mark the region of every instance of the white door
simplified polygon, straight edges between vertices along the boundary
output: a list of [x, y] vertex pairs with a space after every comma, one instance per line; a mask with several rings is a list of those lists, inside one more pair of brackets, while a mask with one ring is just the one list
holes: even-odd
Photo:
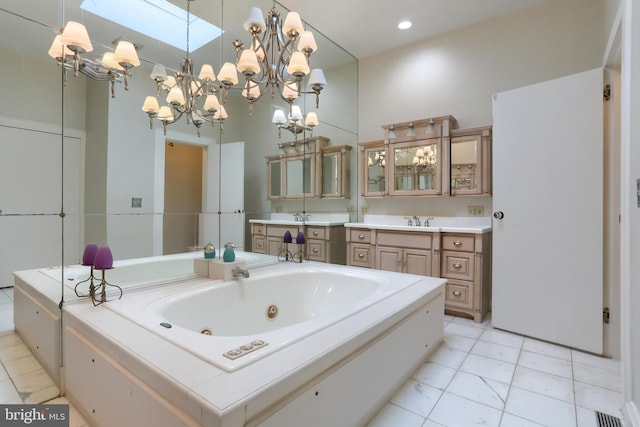
[[222, 213], [220, 217], [220, 241], [222, 246], [227, 242], [233, 242], [241, 250], [244, 246], [245, 224], [244, 191], [244, 142], [237, 142], [233, 143], [225, 143], [221, 145], [220, 180], [220, 210]]
[[603, 351], [602, 299], [603, 295], [603, 70], [598, 69], [496, 94], [493, 101], [493, 204], [494, 208], [492, 322], [495, 327], [599, 354]]

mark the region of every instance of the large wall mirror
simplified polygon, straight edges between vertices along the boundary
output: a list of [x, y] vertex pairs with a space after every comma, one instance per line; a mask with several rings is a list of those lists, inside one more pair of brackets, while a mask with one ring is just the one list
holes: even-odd
[[[289, 108], [279, 95], [264, 94], [254, 105], [252, 114], [239, 85], [229, 91], [225, 107], [228, 117], [223, 123], [201, 125], [200, 132], [184, 118], [164, 129], [156, 118], [152, 127], [141, 108], [146, 96], [156, 94], [157, 84], [149, 77], [155, 64], [162, 64], [170, 71], [178, 71], [185, 55], [187, 27], [181, 28], [183, 48], [175, 48], [82, 9], [82, 0], [38, 1], [7, 0], [1, 5], [0, 48], [5, 59], [1, 62], [0, 145], [0, 230], [3, 257], [0, 261], [0, 286], [13, 284], [12, 271], [78, 263], [86, 243], [109, 244], [115, 260], [190, 251], [210, 241], [218, 247], [231, 240], [242, 248], [251, 249], [247, 221], [252, 218], [268, 218], [273, 212], [351, 212], [357, 204], [357, 199], [268, 200], [266, 156], [278, 153], [278, 144], [295, 138], [284, 129], [280, 138], [271, 120], [275, 108]], [[312, 134], [329, 138], [331, 145], [357, 145], [357, 60], [310, 26], [319, 48], [310, 58], [311, 68], [322, 68], [328, 81], [316, 108], [315, 95], [303, 95], [296, 103], [305, 111], [317, 111], [320, 122]], [[106, 51], [114, 51], [117, 40], [127, 40], [137, 44], [141, 66], [132, 69], [126, 92], [124, 82], [115, 82], [113, 95], [109, 82], [84, 75], [74, 76], [73, 70], [64, 71], [48, 53], [58, 29], [71, 19], [86, 26], [95, 49], [80, 56], [97, 62]], [[224, 62], [235, 62], [234, 40], [251, 41], [243, 26], [252, 5], [267, 13], [275, 4], [271, 1], [240, 2], [217, 0], [191, 0], [190, 13], [224, 30], [220, 36], [195, 49], [196, 37], [190, 32], [190, 55], [196, 74], [208, 62], [217, 74]], [[186, 10], [187, 0], [171, 0], [172, 4]], [[357, 180], [352, 179], [350, 195], [357, 194]], [[357, 171], [356, 156], [351, 156], [350, 170]], [[288, 10], [277, 2], [275, 6], [284, 17]], [[157, 26], [152, 18], [143, 19]], [[121, 7], [132, 7], [128, 1]]]

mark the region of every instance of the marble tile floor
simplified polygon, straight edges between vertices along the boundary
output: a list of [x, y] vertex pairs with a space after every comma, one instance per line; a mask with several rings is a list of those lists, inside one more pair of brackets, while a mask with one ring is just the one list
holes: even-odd
[[[367, 427], [465, 427], [475, 425], [509, 427], [547, 426], [570, 427], [597, 427], [596, 410], [622, 419], [621, 409], [623, 402], [621, 391], [620, 362], [596, 356], [495, 329], [491, 325], [490, 316], [481, 324], [463, 318], [445, 316], [444, 341], [425, 364], [421, 366], [380, 411]], [[0, 403], [69, 403], [59, 393], [58, 389], [14, 331], [13, 318], [13, 289], [0, 288]], [[70, 427], [90, 427], [80, 414], [70, 407]]]

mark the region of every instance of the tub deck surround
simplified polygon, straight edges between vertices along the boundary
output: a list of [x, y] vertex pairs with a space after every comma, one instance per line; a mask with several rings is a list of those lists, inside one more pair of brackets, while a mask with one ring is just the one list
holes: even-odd
[[[278, 418], [305, 408], [311, 415], [309, 425], [325, 425], [331, 411], [323, 407], [334, 394], [335, 381], [345, 377], [344, 389], [357, 386], [359, 390], [349, 390], [350, 403], [341, 398], [331, 404], [341, 416], [342, 405], [364, 405], [355, 415], [363, 424], [442, 340], [445, 279], [441, 279], [385, 272], [375, 272], [398, 289], [351, 310], [351, 314], [336, 321], [313, 326], [322, 315], [301, 321], [311, 329], [288, 344], [232, 372], [219, 368], [205, 358], [186, 350], [187, 344], [177, 344], [162, 335], [167, 329], [152, 332], [148, 326], [159, 319], [143, 319], [130, 313], [146, 298], [148, 307], [154, 307], [155, 301], [182, 300], [181, 284], [168, 285], [160, 289], [148, 289], [96, 307], [87, 302], [65, 306], [65, 371], [67, 395], [74, 405], [79, 407], [89, 422], [112, 425], [122, 419], [139, 419], [141, 413], [162, 413], [166, 415], [161, 425], [171, 425], [179, 420], [182, 424], [214, 426], [277, 425]], [[362, 269], [309, 262], [295, 267], [288, 263], [256, 268], [250, 272], [253, 279], [280, 271], [285, 279], [290, 271], [306, 269], [308, 277], [327, 268], [338, 274], [358, 274]], [[240, 283], [214, 284], [202, 278], [192, 280], [187, 294], [198, 295], [206, 289], [240, 287]], [[393, 378], [384, 378], [384, 387], [361, 387], [376, 379], [380, 364], [392, 358], [397, 361], [388, 369]], [[96, 388], [86, 382], [88, 376], [104, 385]], [[122, 401], [123, 407], [116, 414], [113, 410]], [[358, 293], [347, 298], [360, 300]], [[266, 333], [286, 331], [288, 327]], [[131, 300], [131, 306], [125, 308], [127, 299]], [[216, 340], [220, 337], [202, 336]], [[357, 373], [361, 378], [350, 378]], [[218, 352], [227, 350], [225, 345]]]

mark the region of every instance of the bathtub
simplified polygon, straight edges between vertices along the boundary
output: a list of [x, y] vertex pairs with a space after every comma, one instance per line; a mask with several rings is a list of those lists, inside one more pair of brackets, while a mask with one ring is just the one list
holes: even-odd
[[[60, 310], [59, 306], [62, 296], [66, 305], [87, 300], [87, 297], [78, 297], [74, 290], [77, 284], [89, 277], [90, 268], [82, 265], [67, 265], [20, 271], [14, 272], [14, 322], [16, 331], [57, 384], [60, 385], [61, 347]], [[194, 271], [194, 259], [203, 257], [202, 252], [189, 252], [185, 253], [114, 261], [114, 268], [106, 271], [105, 277], [108, 282], [123, 287], [124, 295], [133, 294], [144, 289], [163, 287], [175, 283], [180, 283], [180, 289], [188, 288], [191, 282], [197, 282], [197, 277]], [[236, 260], [245, 261], [248, 266], [253, 267], [277, 263], [277, 258], [272, 256], [241, 251], [236, 251]], [[119, 298], [119, 291], [112, 287], [107, 287], [107, 299]], [[89, 282], [84, 282], [77, 287], [80, 295], [88, 293]], [[93, 271], [99, 283], [101, 271]]]
[[280, 263], [249, 269], [251, 277], [227, 282], [213, 281], [202, 278], [139, 291], [95, 307], [88, 302], [65, 305], [64, 340], [64, 372], [67, 397], [92, 425], [126, 425], [237, 427], [243, 426], [283, 427], [303, 424], [307, 427], [334, 425], [347, 426], [364, 425], [440, 343], [443, 333], [444, 299], [444, 279], [309, 262], [300, 264]]
[[291, 264], [284, 270], [279, 266], [265, 267], [249, 278], [219, 283], [162, 296], [163, 292], [153, 295], [137, 295], [107, 304], [107, 308], [145, 327], [154, 333], [202, 359], [226, 371], [231, 372], [269, 355], [353, 314], [399, 291], [416, 279], [408, 277], [391, 282], [381, 273], [351, 269], [336, 270], [333, 266], [315, 264]]

